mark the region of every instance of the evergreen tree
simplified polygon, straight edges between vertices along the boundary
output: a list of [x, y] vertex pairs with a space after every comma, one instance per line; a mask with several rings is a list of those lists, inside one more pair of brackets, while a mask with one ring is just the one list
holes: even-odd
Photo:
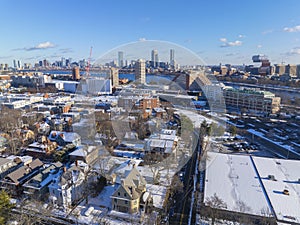
[[3, 190], [0, 193], [0, 224], [5, 224], [10, 216], [10, 212], [13, 205], [10, 201], [10, 198], [8, 194]]

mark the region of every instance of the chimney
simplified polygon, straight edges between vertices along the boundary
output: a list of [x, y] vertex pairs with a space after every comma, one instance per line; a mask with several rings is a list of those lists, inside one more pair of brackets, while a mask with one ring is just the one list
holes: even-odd
[[64, 134], [62, 133], [60, 133], [60, 136], [63, 140], [64, 138]]
[[63, 169], [64, 174], [66, 171], [67, 173], [67, 168], [65, 166]]
[[78, 160], [75, 160], [75, 166], [78, 167]]

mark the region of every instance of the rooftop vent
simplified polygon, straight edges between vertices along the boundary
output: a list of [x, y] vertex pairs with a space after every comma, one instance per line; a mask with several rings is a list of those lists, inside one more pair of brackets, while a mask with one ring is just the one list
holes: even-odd
[[284, 189], [283, 192], [284, 195], [289, 195], [289, 191], [286, 189]]
[[273, 181], [277, 181], [276, 180], [274, 175], [268, 175], [268, 179]]

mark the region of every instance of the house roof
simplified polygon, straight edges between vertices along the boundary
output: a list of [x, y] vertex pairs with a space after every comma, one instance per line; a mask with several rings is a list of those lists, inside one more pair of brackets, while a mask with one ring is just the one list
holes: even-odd
[[22, 179], [23, 178], [27, 176], [34, 170], [42, 166], [43, 166], [43, 164], [39, 159], [35, 159], [35, 160], [28, 164], [28, 165], [20, 167], [20, 168], [7, 175], [6, 178], [10, 179], [13, 183], [18, 184]]
[[118, 192], [125, 192], [129, 195], [128, 196], [127, 198], [127, 194], [126, 197], [121, 196], [123, 197], [121, 198], [126, 198], [130, 200], [133, 200], [138, 198], [142, 195], [143, 191], [146, 186], [146, 182], [142, 175], [141, 175], [135, 167], [133, 167], [131, 171], [127, 174], [126, 178], [123, 179], [120, 186], [119, 187], [114, 193], [112, 196], [117, 198], [119, 197]]
[[51, 131], [51, 132], [48, 138], [52, 141], [56, 141], [57, 139], [57, 138], [61, 137], [65, 142], [70, 143], [75, 140], [81, 137], [80, 136], [80, 135], [74, 132], [67, 132], [55, 131]]
[[0, 166], [4, 165], [12, 161], [11, 159], [4, 158], [0, 158]]
[[63, 163], [57, 162], [50, 165], [50, 166], [46, 168], [36, 175], [31, 179], [28, 181], [27, 181], [25, 186], [30, 186], [39, 188], [44, 186], [48, 183], [51, 182], [51, 176], [53, 173], [53, 171], [58, 172], [59, 168], [61, 168]]

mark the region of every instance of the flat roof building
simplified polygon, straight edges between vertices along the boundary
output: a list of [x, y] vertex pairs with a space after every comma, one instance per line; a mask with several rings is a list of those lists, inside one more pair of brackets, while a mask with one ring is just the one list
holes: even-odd
[[280, 103], [281, 99], [280, 97], [276, 97], [273, 93], [265, 91], [249, 89], [238, 89], [227, 87], [224, 90], [224, 95], [226, 107], [232, 107], [240, 111], [246, 110], [246, 111], [257, 114], [264, 114], [269, 115], [267, 114], [277, 113], [280, 109]]

